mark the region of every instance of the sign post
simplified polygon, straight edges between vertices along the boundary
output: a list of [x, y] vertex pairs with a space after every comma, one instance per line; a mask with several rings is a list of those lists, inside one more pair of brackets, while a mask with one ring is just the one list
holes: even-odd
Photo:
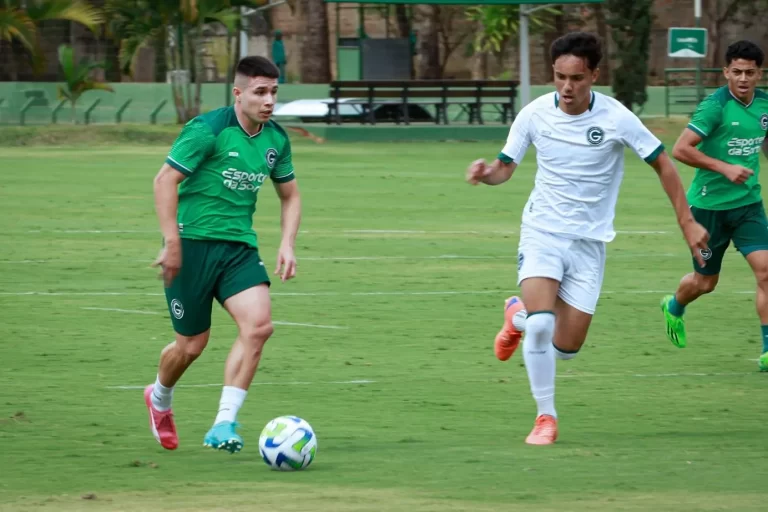
[[701, 73], [701, 59], [705, 58], [707, 54], [707, 49], [708, 33], [707, 29], [701, 27], [701, 0], [695, 0], [694, 8], [695, 10], [695, 28], [683, 27], [670, 27], [668, 35], [668, 56], [678, 58], [697, 58], [696, 71], [696, 79], [697, 97], [700, 102], [703, 98], [703, 91]]

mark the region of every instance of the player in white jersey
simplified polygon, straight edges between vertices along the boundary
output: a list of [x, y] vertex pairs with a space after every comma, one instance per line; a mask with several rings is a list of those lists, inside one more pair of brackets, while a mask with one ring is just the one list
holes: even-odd
[[613, 222], [620, 183], [623, 175], [625, 148], [630, 148], [655, 170], [672, 204], [685, 239], [694, 256], [702, 262], [698, 249], [707, 248], [708, 232], [693, 219], [678, 172], [661, 143], [630, 110], [611, 97], [592, 91], [602, 54], [600, 42], [594, 34], [575, 32], [559, 38], [551, 47], [556, 91], [537, 98], [519, 112], [512, 125], [506, 144], [493, 164], [478, 159], [467, 169], [467, 182], [500, 185], [509, 179], [531, 144], [537, 151], [537, 169], [534, 187], [524, 208], [518, 252], [518, 281], [523, 299], [511, 296], [505, 303], [505, 323], [495, 340], [495, 354], [500, 361], [509, 359], [517, 347], [524, 331], [523, 354], [532, 393], [538, 409], [534, 428], [525, 440], [529, 444], [553, 444], [557, 437], [557, 415], [554, 404], [556, 359], [572, 359], [584, 343], [598, 300], [602, 284], [607, 244], [615, 237]]

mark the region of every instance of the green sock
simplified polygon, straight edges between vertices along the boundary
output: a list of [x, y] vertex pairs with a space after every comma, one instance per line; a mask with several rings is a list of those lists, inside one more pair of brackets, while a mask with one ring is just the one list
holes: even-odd
[[[675, 296], [673, 296], [668, 305], [668, 309], [669, 313], [677, 317], [683, 316], [685, 310], [685, 306], [678, 303]], [[766, 339], [764, 335], [764, 344]], [[765, 335], [765, 330], [764, 333]]]
[[768, 352], [768, 325], [762, 325], [761, 327], [762, 335], [763, 349], [763, 353], [764, 353]]

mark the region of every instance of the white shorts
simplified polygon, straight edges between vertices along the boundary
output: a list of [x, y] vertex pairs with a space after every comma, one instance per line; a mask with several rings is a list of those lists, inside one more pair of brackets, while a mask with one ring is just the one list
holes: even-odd
[[538, 277], [550, 278], [561, 282], [558, 295], [567, 304], [585, 313], [594, 314], [602, 286], [606, 256], [606, 246], [604, 242], [589, 240], [575, 240], [559, 235], [545, 232], [526, 227], [522, 227], [518, 252], [518, 287], [524, 279]]

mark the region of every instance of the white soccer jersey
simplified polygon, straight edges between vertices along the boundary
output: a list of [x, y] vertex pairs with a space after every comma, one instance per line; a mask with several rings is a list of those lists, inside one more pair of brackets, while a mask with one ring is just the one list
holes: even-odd
[[609, 242], [615, 238], [613, 223], [620, 184], [623, 177], [624, 151], [627, 146], [647, 162], [652, 162], [664, 149], [660, 140], [650, 132], [634, 114], [614, 98], [593, 91], [589, 108], [585, 113], [575, 116], [567, 114], [558, 107], [558, 94], [554, 92], [537, 98], [521, 110], [512, 124], [506, 144], [498, 157], [505, 162], [521, 162], [529, 146], [533, 144], [537, 152], [537, 169], [534, 186], [523, 212], [522, 223], [535, 229], [572, 238]]

